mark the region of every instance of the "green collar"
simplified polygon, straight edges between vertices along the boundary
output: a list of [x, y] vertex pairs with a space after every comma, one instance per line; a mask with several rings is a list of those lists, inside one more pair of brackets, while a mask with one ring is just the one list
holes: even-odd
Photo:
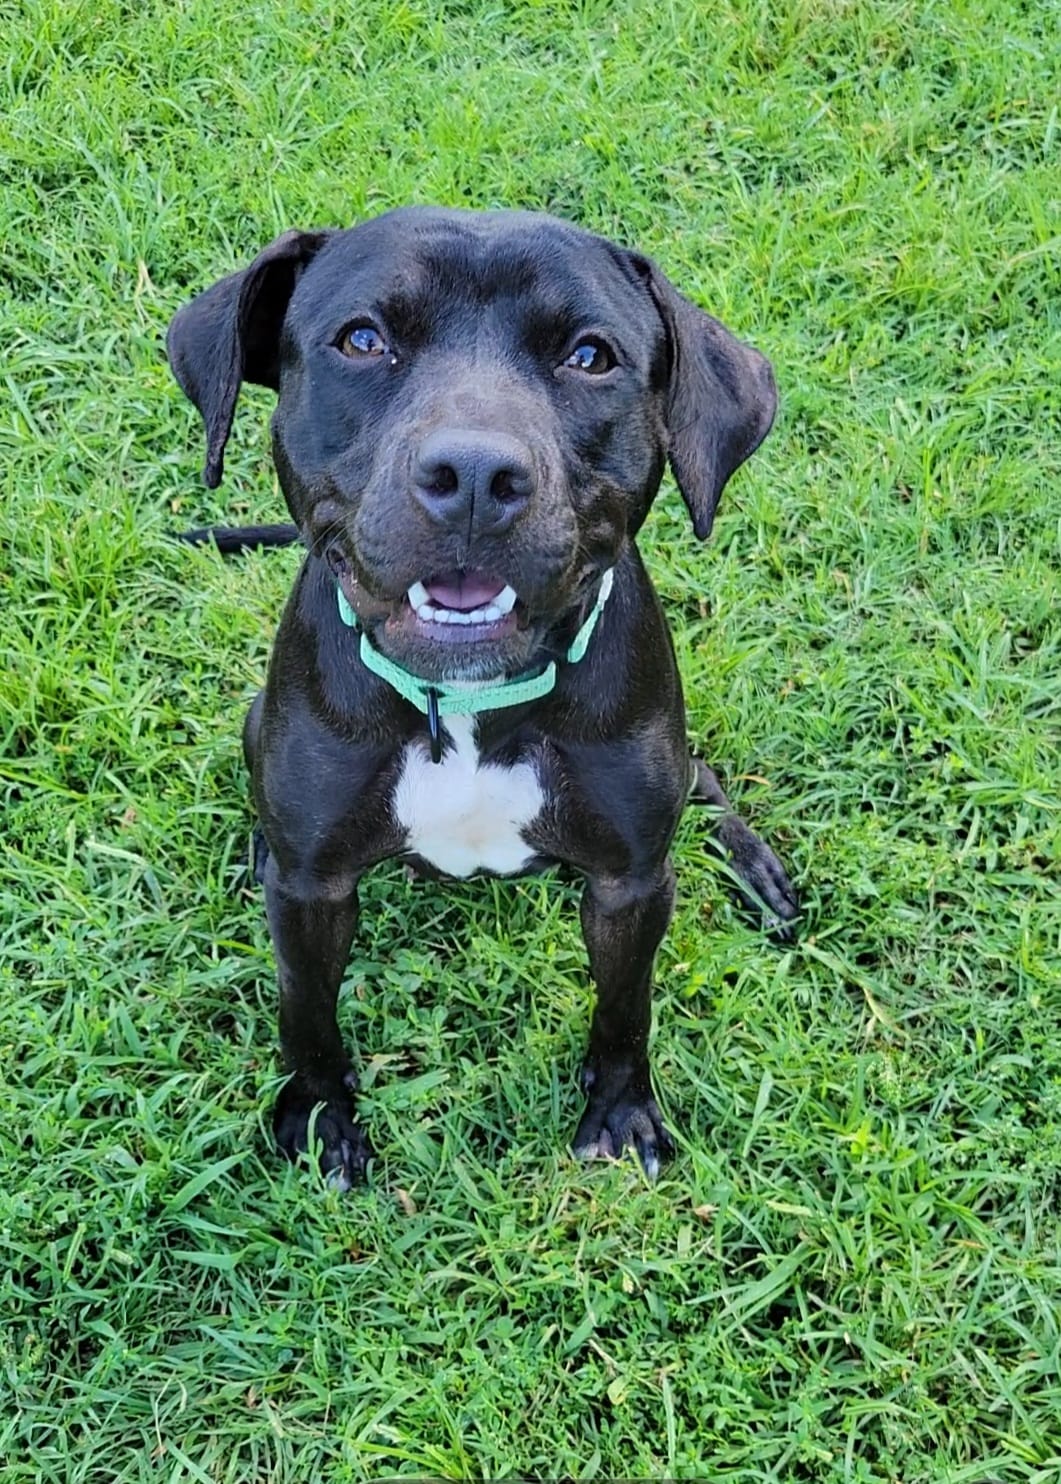
[[[428, 717], [432, 743], [432, 757], [437, 763], [442, 755], [438, 732], [438, 716], [453, 714], [471, 715], [521, 704], [550, 693], [556, 684], [557, 666], [552, 660], [541, 672], [530, 676], [479, 682], [432, 683], [410, 673], [380, 653], [371, 643], [367, 634], [361, 631], [360, 656], [362, 663]], [[613, 569], [607, 569], [603, 575], [595, 604], [567, 651], [566, 662], [574, 664], [583, 658], [613, 585]], [[358, 629], [358, 619], [340, 588], [336, 588], [340, 618], [349, 627]]]

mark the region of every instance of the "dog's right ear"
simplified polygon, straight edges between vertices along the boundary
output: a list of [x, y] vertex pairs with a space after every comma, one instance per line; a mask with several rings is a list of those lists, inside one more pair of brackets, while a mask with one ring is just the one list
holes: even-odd
[[778, 401], [771, 365], [761, 353], [736, 338], [728, 329], [678, 292], [651, 260], [633, 253], [633, 267], [646, 282], [666, 331], [670, 365], [670, 380], [667, 418], [670, 464], [690, 514], [697, 537], [704, 540], [710, 534], [721, 492], [734, 471], [755, 451], [771, 427]]
[[167, 333], [167, 354], [176, 379], [202, 416], [206, 431], [207, 453], [203, 476], [207, 486], [214, 489], [221, 481], [225, 449], [242, 380], [278, 389], [280, 336], [290, 297], [301, 272], [332, 234], [326, 231], [310, 232], [291, 230], [281, 235], [260, 253], [248, 267], [221, 280], [178, 311]]

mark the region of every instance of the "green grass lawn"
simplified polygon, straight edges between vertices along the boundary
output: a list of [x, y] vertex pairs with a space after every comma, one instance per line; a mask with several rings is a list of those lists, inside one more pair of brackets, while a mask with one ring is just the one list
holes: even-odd
[[[1061, 920], [1058, 738], [1061, 730], [1061, 147], [1056, 6], [1005, 0], [779, 0], [742, 6], [681, 0], [275, 0], [30, 0], [2, 5], [0, 393], [0, 748], [0, 1478], [7, 1481], [347, 1481], [396, 1476], [1051, 1483], [1061, 1475]], [[678, 839], [680, 907], [658, 962], [654, 1066], [680, 1153], [652, 1190], [630, 1166], [580, 1168], [567, 1153], [590, 1005], [573, 888], [552, 880], [413, 886], [397, 868], [372, 876], [340, 1014], [364, 1064], [363, 1112], [378, 1150], [370, 1189], [342, 1197], [274, 1157], [267, 1131], [277, 1083], [273, 967], [260, 898], [245, 877], [251, 819], [237, 740], [298, 557], [287, 552], [229, 563], [173, 544], [168, 531], [205, 520], [284, 518], [267, 446], [268, 393], [245, 396], [221, 490], [202, 488], [200, 428], [165, 367], [161, 337], [176, 306], [289, 225], [328, 226], [408, 202], [544, 208], [651, 252], [678, 284], [774, 359], [783, 401], [776, 432], [728, 490], [712, 542], [698, 548], [668, 484], [642, 542], [676, 630], [694, 739], [795, 873], [807, 907], [801, 943], [781, 953], [734, 915], [692, 817]]]

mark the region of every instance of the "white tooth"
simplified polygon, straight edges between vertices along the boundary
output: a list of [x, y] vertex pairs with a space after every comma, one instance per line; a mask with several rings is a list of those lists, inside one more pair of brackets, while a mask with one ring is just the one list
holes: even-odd
[[501, 592], [494, 597], [491, 606], [499, 609], [499, 616], [511, 612], [517, 600], [517, 596], [512, 586], [506, 585]]
[[468, 625], [474, 622], [474, 617], [472, 612], [467, 612], [455, 610], [452, 613], [451, 621], [461, 625]]
[[426, 602], [416, 608], [417, 617], [423, 621], [428, 622], [435, 621], [437, 617], [437, 610], [431, 605]]
[[440, 623], [449, 623], [453, 616], [451, 610], [444, 608], [440, 608], [434, 612], [434, 621]]
[[481, 624], [484, 620], [484, 614], [485, 610], [481, 608], [468, 611], [465, 616], [466, 621], [471, 624]]
[[481, 615], [481, 621], [487, 623], [493, 623], [500, 619], [503, 615], [501, 608], [494, 602], [489, 605], [485, 608], [479, 611]]
[[418, 581], [409, 588], [407, 595], [410, 606], [417, 611], [429, 603], [429, 596], [423, 583]]

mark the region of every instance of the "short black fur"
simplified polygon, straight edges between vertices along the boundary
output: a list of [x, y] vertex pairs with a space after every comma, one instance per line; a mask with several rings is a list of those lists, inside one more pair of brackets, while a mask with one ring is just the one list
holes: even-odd
[[[302, 539], [308, 550], [277, 635], [266, 687], [253, 706], [243, 735], [262, 832], [257, 857], [279, 969], [281, 1042], [289, 1077], [276, 1112], [277, 1141], [291, 1158], [306, 1147], [313, 1108], [324, 1167], [343, 1185], [362, 1177], [370, 1148], [354, 1117], [354, 1074], [336, 1024], [335, 1003], [357, 922], [359, 877], [384, 858], [411, 855], [394, 803], [402, 770], [428, 746], [426, 717], [359, 661], [358, 636], [338, 615], [337, 586], [380, 654], [433, 685], [521, 676], [558, 662], [556, 689], [540, 700], [482, 713], [476, 726], [480, 768], [528, 764], [541, 789], [541, 807], [522, 833], [527, 870], [563, 863], [585, 876], [581, 918], [597, 995], [583, 1079], [588, 1103], [573, 1144], [579, 1155], [614, 1157], [631, 1146], [651, 1176], [673, 1148], [653, 1093], [648, 1060], [651, 967], [675, 899], [669, 847], [687, 799], [715, 806], [714, 832], [750, 900], [783, 935], [798, 913], [794, 893], [777, 858], [733, 813], [714, 775], [688, 752], [681, 688], [667, 626], [634, 542], [669, 458], [698, 535], [708, 535], [723, 486], [770, 429], [776, 398], [768, 362], [679, 294], [649, 260], [548, 216], [410, 208], [341, 232], [286, 232], [246, 269], [219, 282], [177, 314], [167, 342], [176, 377], [201, 412], [208, 435], [207, 484], [217, 483], [241, 380], [255, 380], [279, 391], [272, 423], [274, 459], [295, 525], [189, 533], [229, 551]], [[460, 581], [484, 572], [518, 593], [518, 606], [475, 642], [417, 618], [406, 595], [415, 583]], [[611, 568], [615, 588], [580, 664], [563, 659]], [[588, 374], [586, 342], [604, 347], [603, 374]], [[441, 779], [451, 740], [443, 717]]]

